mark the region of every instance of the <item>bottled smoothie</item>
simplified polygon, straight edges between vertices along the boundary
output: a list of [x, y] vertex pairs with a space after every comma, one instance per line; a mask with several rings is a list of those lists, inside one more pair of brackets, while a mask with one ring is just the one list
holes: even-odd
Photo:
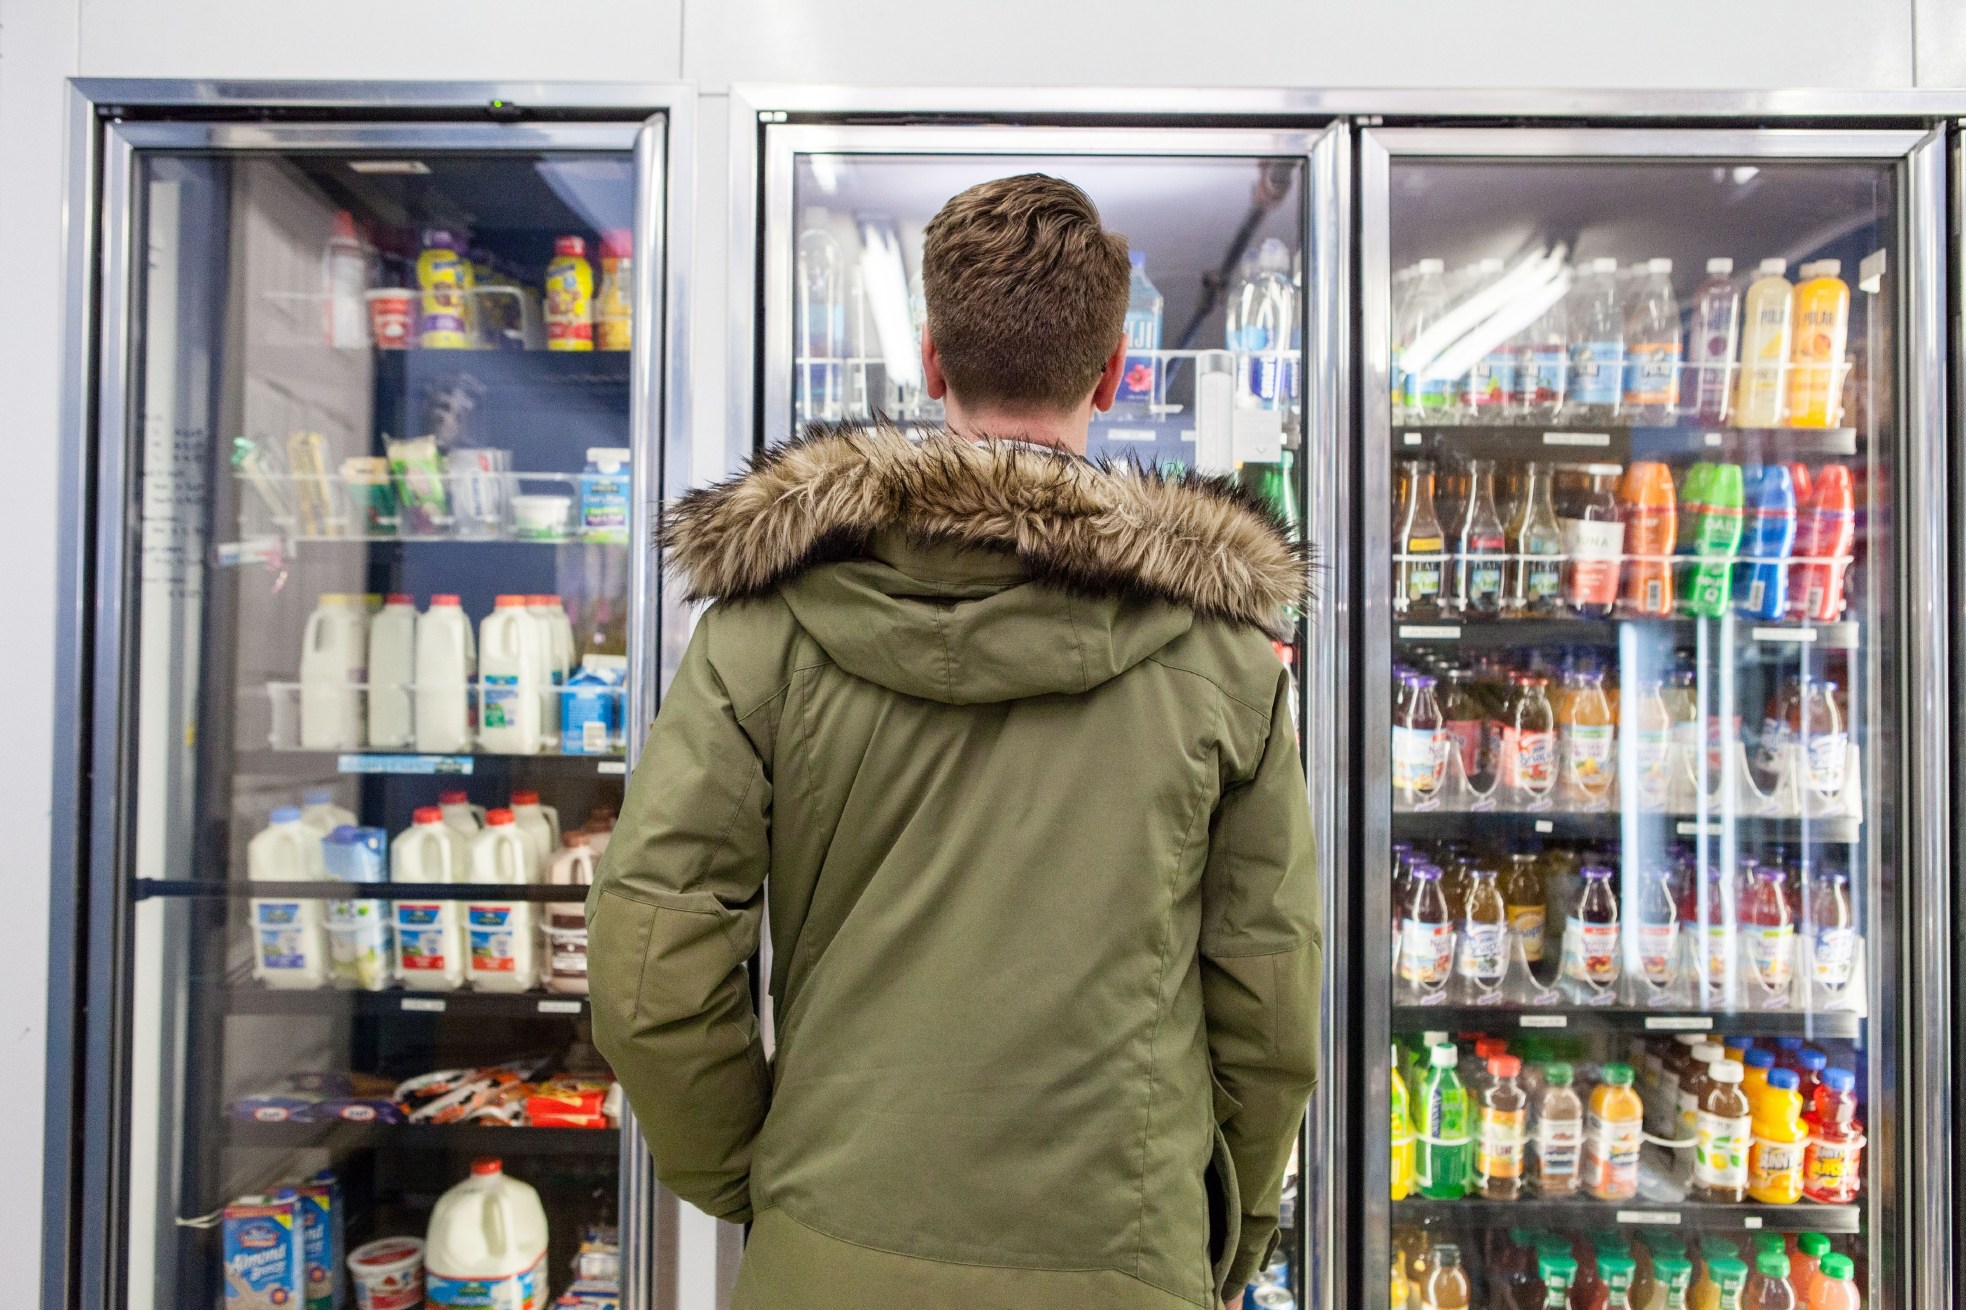
[[1534, 1191], [1540, 1196], [1553, 1199], [1575, 1196], [1580, 1184], [1580, 1153], [1585, 1127], [1583, 1105], [1574, 1087], [1574, 1070], [1568, 1062], [1552, 1062], [1543, 1069], [1543, 1086], [1536, 1102], [1535, 1129]]
[[1581, 870], [1582, 886], [1566, 920], [1563, 943], [1562, 973], [1566, 979], [1593, 987], [1611, 987], [1619, 977], [1619, 905], [1613, 885], [1614, 870], [1600, 865], [1590, 865]]
[[1469, 1175], [1471, 1117], [1468, 1096], [1455, 1069], [1457, 1055], [1451, 1044], [1431, 1047], [1428, 1072], [1421, 1088], [1421, 1116], [1416, 1153], [1415, 1178], [1421, 1194], [1430, 1199], [1458, 1199], [1466, 1194]]
[[1807, 1306], [1809, 1310], [1861, 1310], [1862, 1300], [1854, 1280], [1854, 1266], [1850, 1257], [1830, 1252], [1821, 1257], [1821, 1275], [1813, 1281]]
[[1489, 1080], [1482, 1093], [1475, 1161], [1475, 1186], [1482, 1198], [1493, 1200], [1513, 1200], [1522, 1195], [1526, 1149], [1528, 1100], [1517, 1082], [1522, 1068], [1518, 1056], [1498, 1055], [1488, 1061]]
[[1585, 617], [1604, 618], [1612, 613], [1618, 598], [1621, 559], [1625, 548], [1626, 528], [1615, 490], [1621, 467], [1614, 465], [1586, 465], [1582, 471], [1585, 482], [1566, 503], [1559, 522], [1566, 557], [1563, 597], [1570, 609]]
[[1424, 616], [1437, 614], [1442, 606], [1446, 542], [1435, 507], [1435, 469], [1430, 461], [1416, 460], [1402, 463], [1397, 505], [1394, 518], [1396, 550], [1394, 600], [1395, 613]]
[[1626, 1200], [1636, 1195], [1640, 1146], [1642, 1140], [1643, 1106], [1632, 1088], [1633, 1072], [1628, 1064], [1614, 1063], [1603, 1066], [1601, 1082], [1592, 1092], [1583, 1145], [1581, 1170], [1586, 1191], [1598, 1200]]
[[1796, 1310], [1800, 1304], [1789, 1278], [1790, 1262], [1787, 1255], [1779, 1251], [1763, 1251], [1757, 1256], [1755, 1270], [1747, 1279], [1742, 1300], [1742, 1310]]
[[1833, 1204], [1853, 1203], [1860, 1191], [1862, 1153], [1865, 1141], [1861, 1123], [1857, 1122], [1857, 1104], [1854, 1073], [1845, 1068], [1829, 1068], [1823, 1073], [1821, 1086], [1816, 1089], [1808, 1124], [1811, 1134], [1804, 1161], [1803, 1193], [1811, 1201]]
[[1742, 1067], [1737, 1061], [1722, 1059], [1710, 1065], [1706, 1086], [1701, 1090], [1696, 1119], [1696, 1140], [1691, 1198], [1704, 1201], [1739, 1202], [1745, 1198], [1752, 1129], [1750, 1104], [1741, 1089]]
[[1505, 531], [1509, 556], [1504, 603], [1508, 614], [1525, 617], [1550, 615], [1560, 611], [1563, 540], [1552, 499], [1551, 470], [1546, 464], [1531, 462], [1525, 465], [1521, 491]]
[[1396, 1049], [1389, 1073], [1391, 1088], [1390, 1121], [1391, 1155], [1391, 1200], [1402, 1200], [1411, 1192], [1413, 1179], [1415, 1146], [1410, 1100], [1406, 1084], [1399, 1071]]
[[1467, 1273], [1462, 1266], [1459, 1246], [1451, 1243], [1441, 1243], [1434, 1246], [1426, 1280], [1421, 1289], [1421, 1305], [1424, 1310], [1466, 1310], [1470, 1303], [1470, 1287]]
[[1623, 608], [1634, 614], [1651, 617], [1671, 617], [1674, 607], [1672, 560], [1676, 539], [1676, 505], [1675, 490], [1669, 466], [1655, 461], [1636, 461], [1627, 471], [1620, 493], [1621, 512], [1625, 525], [1625, 562], [1622, 591]]
[[1546, 918], [1545, 893], [1533, 853], [1518, 851], [1511, 854], [1502, 874], [1500, 886], [1508, 917], [1510, 930], [1529, 965], [1540, 964], [1544, 957], [1545, 922]]
[[1496, 617], [1502, 608], [1508, 547], [1506, 530], [1495, 503], [1495, 465], [1493, 460], [1470, 460], [1471, 490], [1456, 535], [1456, 557], [1453, 599], [1456, 610], [1474, 617]]

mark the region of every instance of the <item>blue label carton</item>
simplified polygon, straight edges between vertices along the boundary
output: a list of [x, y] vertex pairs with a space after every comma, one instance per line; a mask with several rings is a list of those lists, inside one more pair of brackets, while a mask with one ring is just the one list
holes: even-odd
[[342, 1281], [344, 1269], [344, 1233], [345, 1213], [338, 1181], [331, 1171], [324, 1171], [291, 1189], [297, 1199], [301, 1221], [305, 1262], [305, 1293], [307, 1310], [335, 1310], [342, 1304]]
[[290, 1192], [284, 1195], [243, 1197], [226, 1206], [221, 1217], [226, 1310], [303, 1310], [306, 1299], [306, 1259], [300, 1198]]

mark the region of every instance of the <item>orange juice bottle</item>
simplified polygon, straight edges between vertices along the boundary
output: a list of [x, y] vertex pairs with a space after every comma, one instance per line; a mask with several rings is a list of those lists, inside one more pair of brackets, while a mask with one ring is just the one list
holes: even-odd
[[1792, 1204], [1801, 1199], [1803, 1164], [1809, 1133], [1802, 1121], [1802, 1101], [1796, 1089], [1799, 1079], [1793, 1070], [1778, 1069], [1766, 1074], [1767, 1084], [1753, 1110], [1747, 1189], [1750, 1197], [1766, 1204]]
[[1840, 261], [1823, 260], [1801, 267], [1801, 280], [1794, 289], [1794, 328], [1788, 383], [1788, 426], [1818, 428], [1835, 426], [1841, 419], [1841, 385], [1850, 310], [1850, 287], [1840, 277]]
[[1670, 618], [1674, 610], [1672, 566], [1676, 539], [1676, 495], [1670, 467], [1658, 461], [1635, 461], [1628, 469], [1620, 489], [1620, 508], [1625, 527], [1622, 602], [1628, 611], [1641, 616]]
[[1582, 1158], [1582, 1172], [1586, 1191], [1598, 1200], [1623, 1200], [1636, 1196], [1643, 1121], [1643, 1105], [1633, 1088], [1633, 1070], [1629, 1064], [1613, 1063], [1603, 1066], [1602, 1080], [1591, 1093]]

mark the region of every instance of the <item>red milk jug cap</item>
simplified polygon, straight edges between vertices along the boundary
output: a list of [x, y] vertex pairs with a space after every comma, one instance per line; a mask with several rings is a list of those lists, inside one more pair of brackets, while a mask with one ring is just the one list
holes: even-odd
[[503, 808], [497, 808], [489, 811], [486, 817], [487, 824], [491, 826], [500, 826], [511, 825], [516, 822], [516, 817], [512, 810]]
[[443, 818], [441, 809], [434, 806], [417, 807], [413, 812], [413, 822], [417, 824], [434, 824], [441, 823]]
[[473, 1161], [471, 1168], [472, 1176], [493, 1176], [502, 1174], [502, 1160], [495, 1157], [484, 1157]]

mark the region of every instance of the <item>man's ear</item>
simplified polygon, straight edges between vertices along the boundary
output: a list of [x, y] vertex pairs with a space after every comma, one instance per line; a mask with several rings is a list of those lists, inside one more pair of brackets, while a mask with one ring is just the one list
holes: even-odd
[[1106, 362], [1092, 395], [1092, 407], [1097, 412], [1105, 412], [1111, 409], [1124, 374], [1128, 340], [1123, 334]]
[[932, 399], [941, 400], [947, 393], [947, 381], [941, 367], [938, 354], [928, 330], [925, 325], [921, 338], [921, 358], [927, 395]]

